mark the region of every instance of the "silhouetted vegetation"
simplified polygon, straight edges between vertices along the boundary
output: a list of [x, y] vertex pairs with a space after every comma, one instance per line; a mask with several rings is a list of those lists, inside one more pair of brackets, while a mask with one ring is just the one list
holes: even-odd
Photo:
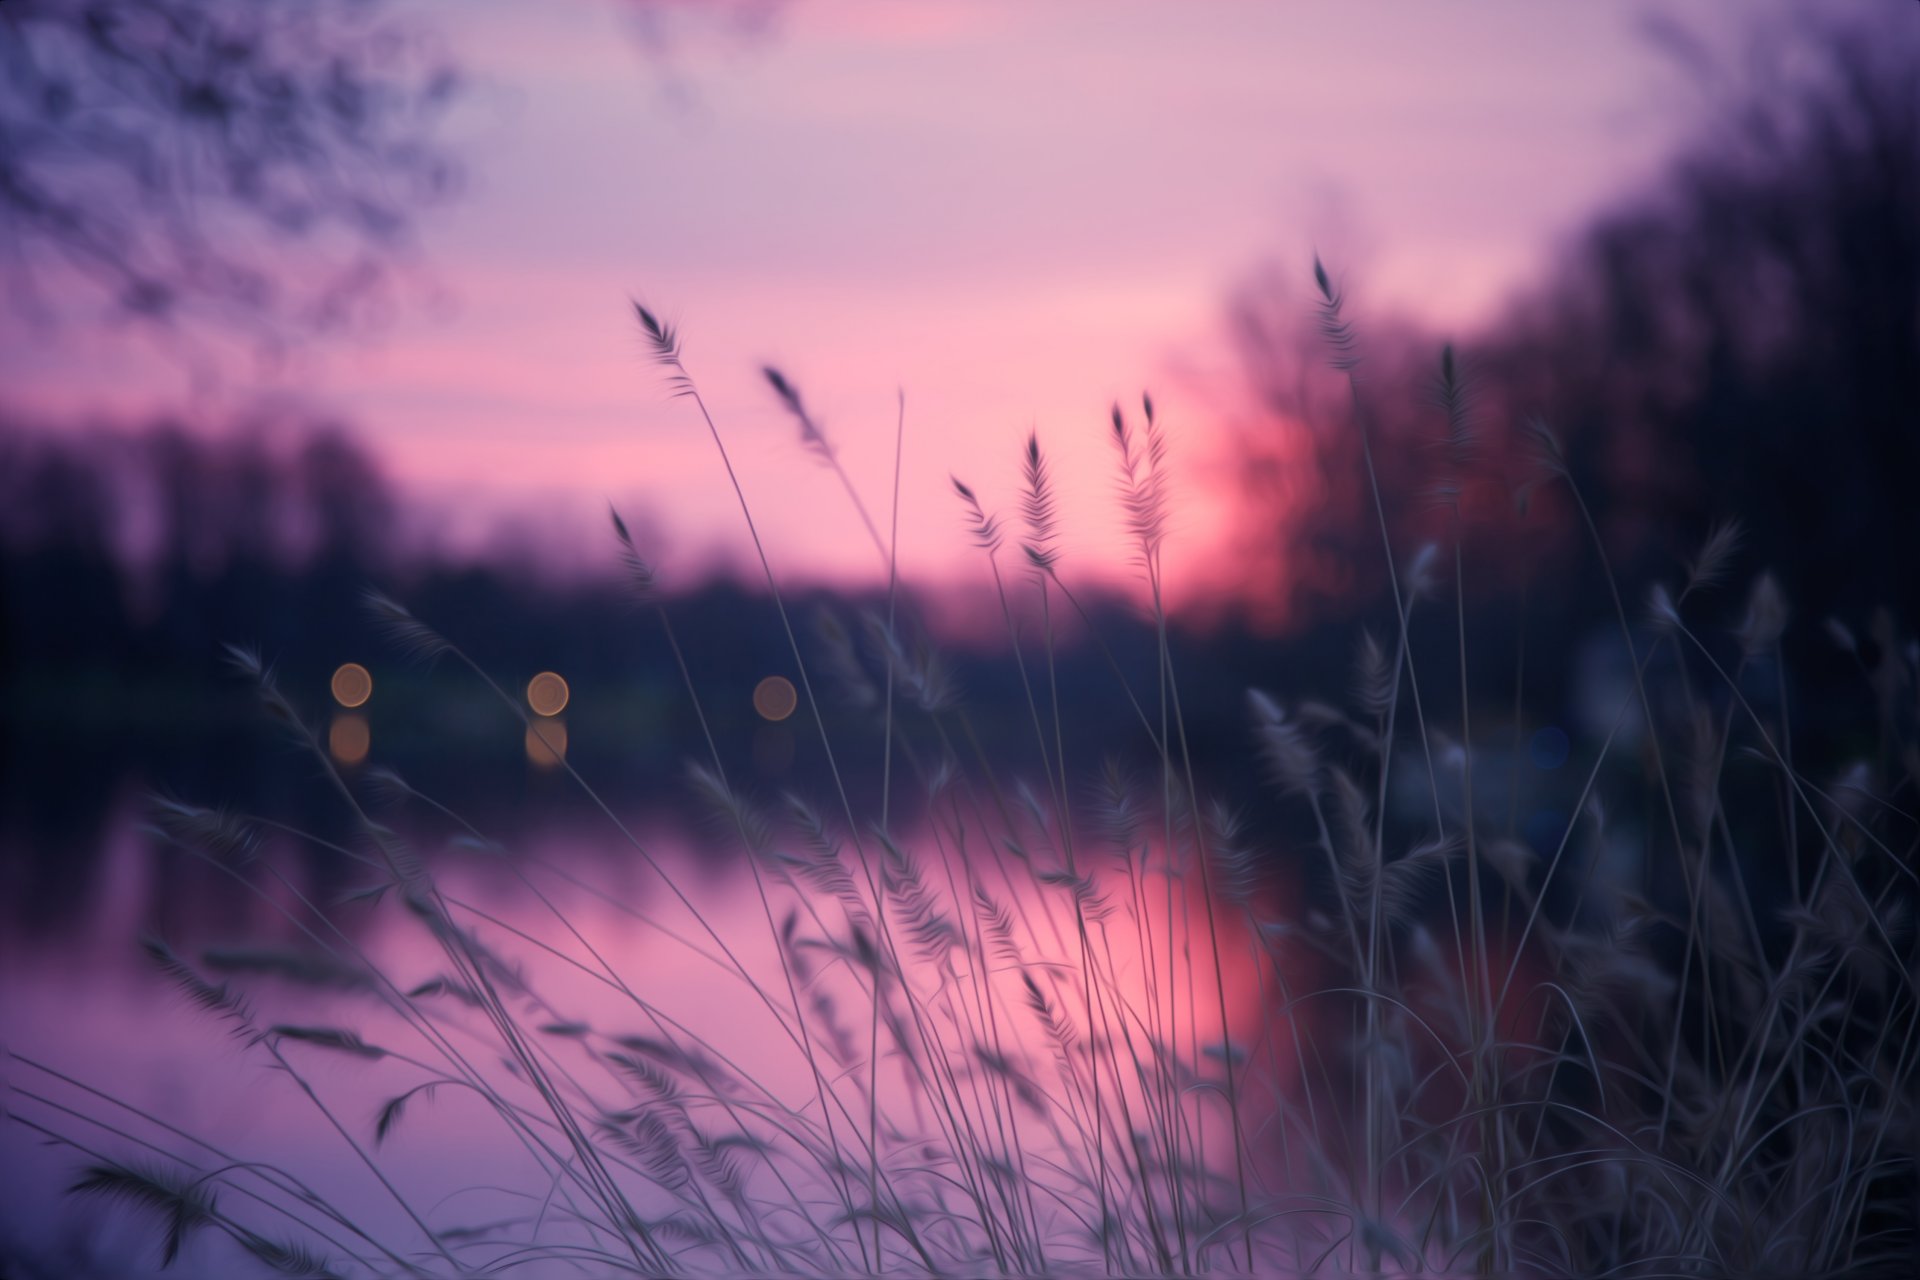
[[423, 32], [401, 22], [378, 0], [321, 0], [291, 6], [244, 0], [9, 0], [0, 14], [0, 225], [8, 241], [0, 272], [16, 305], [32, 313], [44, 282], [65, 299], [75, 279], [91, 287], [113, 313], [162, 324], [236, 326], [268, 339], [351, 326], [372, 314], [406, 238], [414, 208], [449, 194], [458, 172], [434, 128], [460, 81]]
[[[1881, 604], [1911, 616], [1920, 584], [1904, 563], [1920, 532], [1911, 486], [1920, 469], [1920, 32], [1909, 6], [1888, 6], [1845, 23], [1806, 17], [1766, 36], [1707, 122], [1659, 183], [1598, 218], [1550, 279], [1489, 330], [1456, 343], [1480, 432], [1463, 502], [1484, 540], [1482, 582], [1509, 589], [1549, 554], [1577, 547], [1572, 509], [1515, 503], [1530, 470], [1524, 423], [1538, 418], [1559, 432], [1572, 462], [1587, 474], [1610, 550], [1633, 570], [1665, 574], [1715, 521], [1738, 515], [1747, 525], [1746, 551], [1796, 585], [1796, 605], [1809, 616], [1859, 619]], [[1246, 431], [1256, 499], [1280, 482], [1306, 510], [1295, 540], [1272, 547], [1301, 622], [1357, 607], [1384, 585], [1354, 552], [1373, 534], [1355, 487], [1351, 434], [1320, 429], [1305, 453], [1275, 462], [1306, 474], [1274, 474], [1276, 447], [1262, 436], [1279, 427], [1292, 448], [1298, 424], [1350, 418], [1342, 387], [1317, 366], [1301, 287], [1287, 296], [1266, 276], [1242, 290], [1233, 312], [1255, 399], [1273, 418]], [[1398, 528], [1415, 538], [1437, 527], [1427, 467], [1445, 431], [1441, 413], [1414, 396], [1364, 402], [1381, 438], [1380, 477]], [[1409, 389], [1432, 385], [1438, 339], [1382, 317], [1367, 332], [1373, 382]], [[1537, 606], [1578, 611], [1578, 600], [1535, 581]], [[1258, 505], [1250, 509], [1249, 547], [1265, 534]]]

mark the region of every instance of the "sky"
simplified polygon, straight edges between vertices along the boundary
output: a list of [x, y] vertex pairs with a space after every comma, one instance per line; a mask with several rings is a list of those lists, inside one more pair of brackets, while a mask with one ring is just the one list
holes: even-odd
[[1151, 389], [1172, 438], [1177, 516], [1167, 561], [1174, 588], [1219, 549], [1228, 518], [1218, 466], [1219, 421], [1240, 387], [1224, 328], [1226, 297], [1266, 265], [1305, 288], [1315, 251], [1335, 266], [1362, 315], [1408, 315], [1446, 334], [1467, 335], [1542, 272], [1588, 215], [1651, 179], [1698, 112], [1700, 87], [1645, 34], [1650, 16], [1676, 18], [1707, 47], [1730, 54], [1758, 6], [1473, 4], [795, 3], [668, 14], [664, 51], [636, 37], [633, 7], [597, 0], [531, 6], [492, 0], [403, 4], [442, 40], [473, 86], [449, 126], [471, 174], [466, 195], [422, 223], [422, 288], [378, 335], [313, 350], [270, 372], [240, 362], [207, 385], [127, 326], [36, 331], [11, 323], [0, 365], [5, 400], [52, 422], [133, 417], [164, 407], [216, 424], [254, 400], [295, 396], [353, 424], [446, 541], [471, 548], [518, 541], [589, 559], [606, 555], [605, 502], [616, 500], [643, 530], [669, 581], [742, 560], [751, 546], [713, 443], [692, 404], [668, 396], [630, 317], [634, 297], [681, 325], [688, 367], [720, 425], [775, 569], [785, 578], [878, 581], [883, 563], [831, 474], [809, 455], [757, 371], [773, 362], [799, 385], [883, 530], [890, 522], [897, 416], [903, 397], [898, 556], [910, 582], [979, 575], [948, 480], [959, 475], [994, 508], [1012, 508], [1021, 442], [1036, 430], [1061, 488], [1064, 566], [1104, 580], [1129, 573], [1114, 494], [1107, 407]]

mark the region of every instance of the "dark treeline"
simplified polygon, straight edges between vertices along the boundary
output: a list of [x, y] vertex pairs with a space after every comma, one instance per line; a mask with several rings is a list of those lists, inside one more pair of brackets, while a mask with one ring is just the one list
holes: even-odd
[[[6, 764], [0, 792], [0, 859], [19, 882], [21, 903], [78, 905], [85, 899], [105, 824], [144, 790], [296, 818], [318, 831], [345, 831], [345, 815], [314, 767], [277, 734], [227, 654], [229, 644], [256, 649], [323, 738], [335, 714], [327, 680], [343, 661], [372, 670], [371, 757], [506, 837], [591, 818], [584, 796], [529, 760], [515, 714], [455, 662], [417, 663], [383, 631], [364, 599], [371, 588], [386, 592], [454, 640], [514, 694], [539, 670], [560, 671], [573, 688], [565, 717], [570, 761], [626, 811], [701, 817], [685, 785], [685, 765], [705, 758], [699, 720], [656, 617], [618, 576], [615, 539], [606, 538], [606, 575], [543, 579], [535, 566], [457, 561], [404, 550], [401, 506], [369, 456], [338, 427], [281, 422], [211, 438], [165, 423], [140, 432], [0, 433], [0, 670]], [[752, 709], [752, 688], [766, 675], [797, 676], [771, 601], [722, 578], [663, 600], [729, 772], [766, 800], [789, 786], [824, 802], [834, 793], [806, 710], [781, 723], [764, 722]], [[959, 716], [999, 771], [1025, 772], [1044, 791], [1029, 713], [1005, 648], [936, 652], [907, 621], [898, 694], [910, 774], [945, 750], [926, 710], [936, 710], [960, 753], [973, 752]], [[877, 626], [885, 599], [806, 592], [789, 599], [858, 810], [877, 810], [885, 661]], [[1198, 764], [1216, 778], [1251, 783], [1255, 763], [1242, 713], [1244, 688], [1272, 674], [1271, 643], [1232, 627], [1174, 641], [1195, 657], [1186, 687]], [[1067, 623], [1059, 675], [1068, 751], [1090, 779], [1111, 751], [1133, 766], [1149, 764], [1139, 720], [1111, 665]], [[1115, 663], [1145, 699], [1154, 668], [1152, 629], [1124, 604], [1091, 598], [1088, 605]], [[1289, 646], [1294, 675], [1336, 688], [1346, 679], [1344, 649], [1308, 637]], [[916, 787], [904, 782], [893, 807], [911, 813]], [[908, 592], [903, 618], [919, 614]]]
[[[1808, 14], [1761, 36], [1739, 69], [1687, 65], [1714, 97], [1701, 128], [1656, 184], [1597, 217], [1546, 280], [1483, 333], [1452, 337], [1465, 431], [1452, 430], [1439, 384], [1449, 339], [1342, 299], [1342, 317], [1357, 333], [1359, 409], [1372, 433], [1385, 507], [1402, 560], [1429, 541], [1443, 549], [1437, 571], [1450, 597], [1452, 512], [1465, 528], [1464, 584], [1480, 625], [1473, 639], [1483, 680], [1514, 668], [1524, 637], [1529, 675], [1570, 696], [1574, 640], [1617, 630], [1605, 573], [1570, 487], [1553, 476], [1537, 425], [1550, 431], [1592, 516], [1631, 616], [1646, 619], [1650, 583], [1679, 590], [1688, 563], [1719, 522], [1739, 521], [1742, 538], [1721, 591], [1697, 603], [1696, 619], [1730, 628], [1741, 621], [1758, 574], [1777, 578], [1793, 620], [1784, 639], [1788, 670], [1804, 692], [1816, 756], [1871, 749], [1875, 714], [1862, 666], [1885, 684], [1920, 608], [1920, 578], [1911, 565], [1920, 530], [1920, 23], [1910, 6], [1886, 6], [1841, 22]], [[1278, 582], [1292, 619], [1352, 619], [1391, 629], [1383, 560], [1346, 381], [1330, 364], [1316, 312], [1323, 302], [1298, 270], [1257, 278], [1234, 299], [1235, 329], [1258, 408], [1242, 437], [1249, 512], [1244, 554]], [[1295, 523], [1277, 539], [1263, 512], [1290, 509]]]

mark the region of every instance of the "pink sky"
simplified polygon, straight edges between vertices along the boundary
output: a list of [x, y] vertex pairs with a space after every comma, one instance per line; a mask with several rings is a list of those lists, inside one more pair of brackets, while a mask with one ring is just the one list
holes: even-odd
[[1279, 262], [1302, 278], [1316, 248], [1341, 265], [1366, 310], [1398, 309], [1455, 332], [1469, 329], [1550, 262], [1555, 245], [1612, 195], [1651, 175], [1688, 123], [1699, 94], [1639, 32], [1644, 15], [1672, 10], [1710, 46], [1731, 51], [1755, 6], [1467, 4], [789, 4], [754, 36], [683, 21], [666, 70], [643, 57], [618, 6], [595, 0], [536, 6], [439, 0], [421, 10], [479, 86], [457, 119], [474, 189], [424, 225], [432, 277], [453, 305], [408, 310], [375, 342], [316, 351], [270, 378], [237, 366], [217, 388], [199, 388], [137, 335], [69, 327], [53, 337], [13, 331], [0, 363], [8, 400], [55, 417], [172, 406], [215, 421], [259, 396], [295, 392], [355, 423], [392, 475], [464, 538], [510, 514], [545, 539], [577, 539], [600, 555], [607, 498], [660, 529], [662, 567], [679, 577], [748, 545], [717, 459], [691, 406], [665, 398], [628, 316], [630, 294], [682, 323], [689, 363], [730, 441], [778, 571], [789, 577], [875, 577], [876, 557], [830, 474], [810, 461], [756, 372], [771, 360], [799, 383], [883, 524], [890, 481], [896, 387], [908, 396], [900, 559], [923, 582], [979, 573], [946, 482], [956, 472], [995, 506], [1011, 505], [1019, 442], [1037, 426], [1061, 481], [1066, 568], [1083, 576], [1124, 573], [1105, 424], [1108, 403], [1151, 387], [1173, 432], [1182, 503], [1170, 570], [1208, 554], [1224, 513], [1207, 480], [1208, 423], [1238, 388], [1220, 324], [1225, 294], [1263, 262]]

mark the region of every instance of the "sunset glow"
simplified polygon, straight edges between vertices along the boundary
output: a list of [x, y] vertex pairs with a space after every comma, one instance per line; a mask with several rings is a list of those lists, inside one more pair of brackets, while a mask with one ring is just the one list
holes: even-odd
[[[1559, 238], [1624, 185], [1650, 177], [1689, 118], [1687, 87], [1626, 10], [1601, 5], [1560, 12], [1505, 2], [1378, 13], [1327, 3], [1223, 9], [1202, 23], [1178, 5], [977, 4], [929, 14], [853, 2], [779, 6], [760, 29], [680, 13], [669, 62], [639, 58], [615, 4], [428, 6], [423, 12], [485, 87], [459, 119], [473, 146], [474, 190], [425, 241], [420, 286], [374, 343], [300, 353], [271, 372], [231, 359], [192, 392], [196, 420], [215, 423], [262, 396], [307, 395], [352, 421], [407, 492], [428, 501], [432, 537], [474, 551], [513, 541], [566, 564], [606, 565], [599, 511], [611, 497], [655, 531], [650, 551], [679, 582], [747, 556], [738, 516], [709, 496], [725, 479], [697, 417], [666, 396], [627, 319], [635, 295], [682, 325], [691, 366], [738, 451], [739, 476], [783, 576], [859, 583], [882, 576], [834, 475], [811, 460], [757, 373], [770, 360], [801, 385], [870, 510], [888, 514], [897, 391], [906, 392], [899, 561], [908, 582], [980, 582], [946, 483], [958, 474], [998, 510], [1013, 499], [1018, 441], [1035, 428], [1056, 461], [1066, 565], [1082, 580], [1130, 582], [1127, 546], [1113, 516], [1106, 411], [1152, 390], [1170, 430], [1177, 492], [1214, 491], [1233, 466], [1222, 446], [1247, 397], [1225, 344], [1224, 297], [1270, 261], [1303, 299], [1313, 251], [1336, 263], [1357, 299], [1458, 331], [1487, 319], [1551, 257]], [[107, 376], [76, 377], [79, 343], [53, 343], [15, 316], [0, 365], [13, 405], [57, 424], [181, 399], [180, 367], [135, 333], [100, 333], [83, 358]], [[1187, 500], [1171, 533], [1167, 585], [1176, 602], [1235, 590], [1219, 559], [1234, 517], [1227, 504]], [[1699, 40], [1732, 49], [1746, 25], [1721, 9], [1689, 11]]]

